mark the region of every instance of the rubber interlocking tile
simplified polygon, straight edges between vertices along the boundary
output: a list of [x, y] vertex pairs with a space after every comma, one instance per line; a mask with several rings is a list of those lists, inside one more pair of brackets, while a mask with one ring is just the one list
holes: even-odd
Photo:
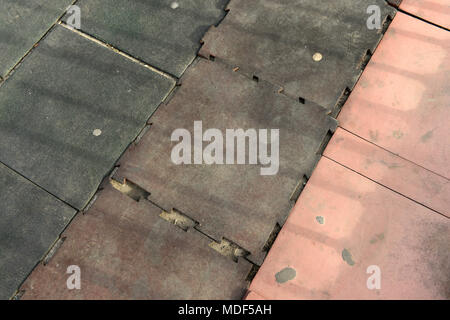
[[[290, 196], [305, 174], [309, 176], [318, 158], [317, 153], [329, 130], [335, 130], [336, 121], [325, 115], [324, 109], [310, 103], [302, 104], [278, 93], [276, 88], [263, 81], [253, 81], [219, 63], [200, 59], [197, 64], [189, 68], [183, 76], [181, 86], [167, 105], [161, 106], [150, 120], [152, 125], [136, 147], [130, 148], [121, 160], [116, 179], [127, 179], [150, 193], [150, 199], [168, 211], [175, 208], [199, 222], [202, 230], [218, 240], [224, 237], [251, 252], [253, 261], [261, 262], [264, 255], [263, 248], [277, 222], [282, 224], [291, 207]], [[249, 166], [248, 143], [245, 148], [245, 164], [236, 165], [207, 164], [200, 159], [200, 164], [185, 164], [177, 165], [171, 160], [172, 151], [179, 141], [171, 142], [171, 135], [177, 129], [186, 129], [189, 135], [193, 134], [194, 121], [202, 121], [203, 132], [214, 128], [225, 134], [227, 129], [244, 130], [279, 129], [279, 169], [272, 161], [273, 175], [262, 175], [261, 169], [270, 167], [259, 163]], [[227, 140], [225, 136], [218, 140], [217, 152], [222, 153], [225, 162]], [[201, 145], [202, 132], [192, 137], [192, 141], [199, 145], [199, 149], [207, 147], [206, 138]], [[275, 144], [269, 143], [258, 150], [269, 149], [269, 155], [276, 156], [270, 150]], [[260, 135], [267, 137], [269, 132], [259, 131]]]
[[22, 0], [0, 0], [0, 64], [0, 76], [4, 77], [39, 40], [64, 13], [73, 0], [36, 0], [32, 1]]
[[11, 77], [4, 82], [0, 89], [0, 160], [40, 186], [78, 209], [82, 209], [95, 192], [100, 182], [112, 167], [127, 146], [139, 133], [152, 113], [173, 87], [174, 80], [143, 67], [67, 29], [58, 25], [48, 35], [29, 55]]
[[375, 181], [448, 217], [450, 217], [450, 181], [446, 179], [374, 145], [340, 128], [338, 128], [324, 152], [325, 156]]
[[[47, 265], [39, 265], [20, 289], [26, 291], [21, 299], [240, 299], [245, 293], [247, 285], [246, 278], [251, 268], [251, 264], [240, 259], [237, 263], [221, 255], [208, 246], [211, 241], [193, 229], [185, 231], [170, 223], [160, 217], [161, 209], [144, 200], [137, 202], [108, 185], [98, 196], [97, 200], [88, 212], [77, 216], [63, 235], [66, 239]], [[80, 289], [68, 290], [66, 283], [69, 276], [66, 272], [67, 267], [77, 265], [80, 269]]]
[[0, 210], [1, 214], [0, 227], [0, 299], [9, 299], [14, 293], [57, 238], [74, 215], [76, 211], [6, 167], [0, 163]]
[[162, 70], [179, 77], [194, 59], [200, 46], [201, 38], [210, 26], [219, 22], [225, 14], [224, 8], [227, 0], [181, 0], [177, 1], [167, 0], [138, 1], [124, 0], [90, 0], [77, 3], [81, 10], [81, 30]]
[[263, 0], [241, 1], [232, 0], [228, 6], [229, 12], [218, 27], [212, 27], [204, 37], [204, 44], [200, 51], [201, 55], [207, 57], [211, 55], [222, 60], [246, 73], [269, 81], [284, 88], [285, 93], [296, 99], [301, 98], [312, 101], [329, 109], [334, 108], [346, 88], [352, 89], [360, 74], [368, 49], [373, 52], [382, 36], [382, 29], [369, 30], [367, 23], [369, 16], [367, 12], [369, 5], [377, 5], [381, 12], [381, 26], [387, 17], [395, 15], [395, 9], [391, 7], [383, 0], [343, 0], [337, 1], [319, 0], [301, 0], [273, 1]]
[[[450, 266], [450, 223], [449, 219], [379, 185], [352, 171], [328, 159], [323, 156], [317, 167], [251, 285], [250, 290], [270, 299], [448, 299], [450, 295], [450, 284], [448, 274]], [[380, 275], [380, 287], [374, 288], [376, 275]]]
[[450, 29], [450, 0], [426, 0], [428, 1], [420, 0], [403, 0], [399, 8], [409, 13], [448, 29]]
[[446, 178], [450, 179], [450, 148], [448, 148], [448, 138], [450, 134], [450, 113], [448, 112], [450, 104], [450, 66], [448, 62], [450, 53], [450, 33], [444, 30], [404, 14], [398, 13], [388, 30], [339, 116], [340, 126], [357, 135]]

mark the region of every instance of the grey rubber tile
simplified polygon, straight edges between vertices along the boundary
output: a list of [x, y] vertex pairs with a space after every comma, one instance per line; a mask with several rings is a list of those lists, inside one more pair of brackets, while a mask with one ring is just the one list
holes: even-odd
[[129, 60], [65, 28], [58, 25], [48, 35], [29, 55], [11, 77], [6, 80], [0, 88], [0, 160], [32, 181], [64, 201], [79, 209], [83, 208], [95, 192], [99, 184], [131, 141], [137, 136], [150, 116], [174, 85], [173, 80]]
[[0, 0], [0, 73], [0, 77], [4, 77], [51, 27], [64, 13], [73, 0]]
[[0, 221], [0, 299], [9, 299], [19, 287], [38, 262], [45, 254], [74, 215], [76, 211], [0, 163], [0, 210], [1, 214]]
[[232, 0], [228, 6], [229, 12], [217, 28], [213, 26], [204, 37], [204, 44], [200, 51], [201, 55], [207, 57], [211, 55], [244, 72], [251, 76], [256, 76], [284, 88], [286, 94], [296, 99], [301, 98], [312, 101], [330, 110], [334, 108], [347, 87], [351, 90], [355, 84], [362, 70], [367, 50], [374, 51], [382, 36], [382, 30], [368, 30], [367, 21], [371, 15], [367, 13], [368, 6], [375, 5], [380, 9], [381, 26], [389, 15], [394, 16], [396, 11], [383, 0], [341, 0], [337, 1], [321, 0], [298, 0], [272, 1], [262, 0], [246, 1]]
[[[170, 223], [160, 217], [161, 209], [144, 200], [137, 202], [109, 186], [99, 193], [97, 201], [85, 215], [78, 215], [64, 233], [64, 242], [46, 266], [40, 265], [36, 268], [21, 288], [25, 292], [22, 299], [241, 299], [248, 284], [246, 278], [251, 268], [251, 264], [240, 260], [236, 263], [209, 247], [210, 240], [192, 229], [185, 231]], [[69, 265], [76, 265], [80, 267], [81, 290], [68, 290], [66, 284], [68, 276], [66, 271]]]
[[[219, 63], [201, 59], [183, 75], [181, 86], [175, 93], [169, 103], [160, 107], [150, 120], [153, 125], [136, 145], [127, 150], [120, 162], [120, 167], [115, 176], [120, 182], [124, 177], [150, 193], [150, 199], [168, 211], [174, 208], [200, 222], [199, 228], [219, 241], [224, 237], [251, 252], [252, 261], [261, 262], [265, 254], [264, 246], [276, 224], [282, 224], [291, 209], [290, 196], [303, 177], [312, 171], [317, 159], [317, 154], [329, 130], [334, 130], [337, 121], [326, 115], [326, 110], [316, 105], [299, 103], [277, 92], [276, 88], [262, 81], [253, 81]], [[195, 138], [193, 134], [194, 121], [202, 121], [203, 132], [210, 128], [219, 129], [225, 135], [227, 129], [279, 129], [279, 171], [273, 175], [262, 175], [260, 169], [270, 165], [250, 164], [247, 154], [245, 164], [226, 165], [216, 164], [173, 164], [171, 157], [172, 150], [179, 142], [171, 142], [171, 136], [175, 129], [187, 129], [191, 134], [192, 144]], [[268, 146], [273, 147], [269, 139]], [[203, 142], [205, 148], [209, 143]]]
[[195, 57], [200, 46], [200, 40], [210, 26], [219, 22], [225, 14], [224, 8], [228, 0], [147, 0], [90, 0], [77, 3], [81, 9], [81, 30], [134, 56], [162, 70], [179, 77]]

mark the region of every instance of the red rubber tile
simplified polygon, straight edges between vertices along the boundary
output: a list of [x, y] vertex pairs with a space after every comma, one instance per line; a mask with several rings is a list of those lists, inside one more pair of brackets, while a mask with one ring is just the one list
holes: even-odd
[[340, 125], [349, 131], [444, 177], [450, 178], [450, 150], [448, 140], [450, 133], [450, 115], [449, 111], [450, 101], [450, 33], [444, 30], [398, 12], [388, 30], [339, 116]]
[[[242, 299], [247, 289], [246, 278], [251, 269], [251, 264], [241, 259], [236, 263], [230, 259], [221, 255], [208, 246], [211, 241], [191, 228], [186, 232], [159, 217], [161, 210], [147, 201], [137, 202], [109, 186], [100, 193], [98, 199], [87, 213], [78, 215], [63, 235], [66, 239], [47, 265], [38, 265], [22, 287], [25, 292], [22, 299]], [[66, 283], [70, 275], [65, 272], [70, 264], [79, 266], [81, 273], [81, 288], [69, 290]]]
[[400, 5], [400, 9], [426, 20], [434, 23], [445, 28], [450, 29], [450, 0], [403, 0]]
[[408, 161], [378, 147], [340, 128], [339, 127], [327, 147], [324, 153], [325, 156], [367, 177], [412, 199], [450, 218], [450, 181]]
[[[328, 159], [323, 156], [317, 167], [249, 289], [269, 299], [450, 299], [448, 270], [450, 266], [450, 220], [425, 208], [398, 194], [391, 191]], [[367, 289], [368, 266], [379, 266], [381, 273], [381, 289]]]

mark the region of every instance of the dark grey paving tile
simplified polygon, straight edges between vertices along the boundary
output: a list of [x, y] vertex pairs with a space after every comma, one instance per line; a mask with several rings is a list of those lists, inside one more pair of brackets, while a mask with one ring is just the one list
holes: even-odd
[[74, 215], [76, 211], [0, 163], [0, 299], [9, 299], [19, 287], [21, 283], [47, 251]]
[[382, 37], [382, 30], [368, 30], [367, 21], [370, 16], [367, 12], [368, 6], [375, 5], [381, 10], [381, 25], [388, 15], [394, 16], [396, 11], [383, 0], [341, 0], [337, 1], [321, 0], [296, 0], [274, 1], [260, 0], [248, 1], [232, 0], [228, 6], [230, 10], [225, 18], [217, 28], [213, 28], [206, 34], [200, 54], [206, 57], [212, 55], [234, 67], [240, 67], [241, 72], [267, 80], [284, 88], [286, 94], [296, 99], [301, 97], [319, 104], [329, 109], [333, 109], [346, 88], [352, 89], [362, 71], [364, 57], [368, 50], [374, 50]]
[[211, 25], [218, 23], [225, 13], [223, 9], [228, 0], [153, 0], [149, 1], [145, 0], [90, 0], [77, 3], [81, 9], [81, 30], [98, 38], [158, 68], [176, 76], [180, 77], [188, 65], [193, 61], [200, 46], [200, 40]]
[[[120, 167], [115, 177], [120, 180], [124, 178], [136, 184], [150, 193], [150, 199], [168, 211], [175, 208], [200, 222], [200, 228], [217, 240], [225, 237], [251, 252], [253, 261], [261, 262], [265, 254], [264, 246], [277, 222], [282, 224], [291, 209], [290, 195], [305, 175], [309, 175], [317, 160], [317, 153], [329, 130], [334, 130], [337, 122], [326, 115], [326, 110], [316, 105], [299, 103], [277, 92], [276, 88], [262, 81], [256, 82], [216, 62], [209, 62], [201, 58], [198, 63], [187, 70], [182, 79], [182, 84], [168, 104], [160, 107], [151, 119], [152, 126], [136, 146], [130, 148], [120, 161]], [[193, 136], [194, 121], [202, 121], [203, 132], [211, 128], [219, 129], [224, 135], [227, 129], [279, 129], [279, 170], [273, 175], [262, 175], [260, 169], [269, 165], [249, 165], [247, 157], [246, 165], [196, 164], [175, 165], [171, 158], [172, 148], [179, 143], [169, 141], [175, 129], [185, 129]], [[203, 142], [203, 148], [209, 143]], [[219, 145], [219, 150], [225, 150]]]
[[[86, 214], [77, 216], [64, 233], [65, 241], [47, 265], [38, 265], [21, 289], [26, 291], [22, 299], [241, 299], [248, 284], [246, 278], [251, 268], [251, 264], [245, 261], [234, 262], [218, 253], [208, 246], [210, 241], [191, 228], [186, 232], [159, 217], [162, 210], [146, 201], [137, 202], [109, 186], [100, 192], [96, 202]], [[66, 286], [67, 276], [66, 270], [69, 265], [76, 265], [80, 267], [81, 277], [81, 290], [68, 290]]]
[[0, 76], [4, 77], [51, 27], [64, 13], [73, 0], [0, 0]]
[[0, 88], [0, 160], [43, 188], [79, 209], [83, 208], [95, 191], [101, 181], [127, 146], [138, 134], [150, 116], [174, 85], [172, 79], [141, 66], [61, 26], [56, 26], [15, 72]]

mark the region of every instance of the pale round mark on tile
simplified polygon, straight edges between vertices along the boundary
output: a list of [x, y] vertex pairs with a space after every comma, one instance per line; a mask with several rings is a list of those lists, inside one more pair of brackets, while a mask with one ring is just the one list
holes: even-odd
[[318, 62], [322, 60], [323, 58], [322, 54], [318, 52], [316, 52], [315, 54], [314, 52], [313, 59], [314, 61]]
[[172, 5], [170, 5], [172, 9], [177, 9], [179, 6], [178, 2], [175, 2], [175, 1], [170, 4]]
[[95, 129], [93, 132], [93, 135], [96, 136], [100, 136], [102, 133], [103, 132], [99, 129]]

